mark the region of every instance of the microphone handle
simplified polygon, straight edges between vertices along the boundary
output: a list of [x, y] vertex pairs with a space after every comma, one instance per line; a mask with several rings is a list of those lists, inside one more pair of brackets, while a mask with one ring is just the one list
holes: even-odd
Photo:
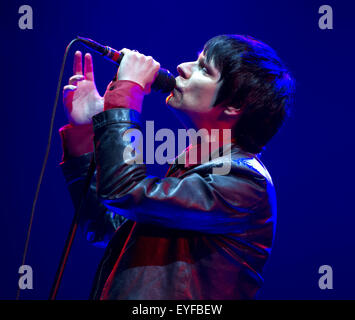
[[[104, 46], [91, 39], [80, 37], [78, 35], [77, 39], [81, 42], [87, 47], [96, 51], [102, 55], [110, 61], [118, 65], [119, 65], [124, 55], [124, 54], [108, 46]], [[176, 83], [174, 76], [170, 72], [170, 71], [166, 69], [160, 68], [157, 76], [151, 87], [152, 90], [156, 91], [160, 91], [163, 93], [168, 93], [172, 91], [175, 87]]]

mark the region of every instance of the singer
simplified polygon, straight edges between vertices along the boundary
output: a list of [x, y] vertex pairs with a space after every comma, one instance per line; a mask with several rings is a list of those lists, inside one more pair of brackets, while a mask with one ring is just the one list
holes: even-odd
[[[145, 164], [126, 163], [123, 158], [123, 151], [129, 142], [122, 138], [127, 129], [140, 128], [140, 117], [144, 96], [149, 93], [160, 66], [154, 59], [133, 50], [123, 49], [124, 56], [114, 80], [110, 82], [103, 97], [98, 94], [95, 84], [91, 54], [85, 54], [83, 73], [81, 51], [76, 51], [74, 59], [74, 74], [64, 88], [63, 93], [69, 124], [60, 129], [63, 146], [63, 161], [61, 165], [74, 205], [78, 206], [85, 177], [93, 152], [96, 160], [96, 170], [83, 211], [81, 224], [92, 243], [106, 246], [104, 256], [98, 268], [90, 299], [170, 299], [253, 299], [263, 282], [263, 268], [270, 255], [276, 222], [276, 198], [272, 180], [258, 155], [283, 123], [293, 91], [293, 79], [272, 48], [250, 36], [224, 35], [209, 39], [196, 61], [181, 63], [177, 68], [176, 86], [167, 99], [167, 104], [188, 128], [207, 129], [213, 142], [213, 133], [229, 128], [233, 135], [229, 144], [230, 156], [197, 163], [173, 163], [164, 178], [147, 176]], [[230, 172], [224, 175], [215, 174], [213, 168], [230, 160]], [[190, 146], [178, 158], [200, 148], [201, 142]], [[210, 153], [220, 152], [211, 145]]]

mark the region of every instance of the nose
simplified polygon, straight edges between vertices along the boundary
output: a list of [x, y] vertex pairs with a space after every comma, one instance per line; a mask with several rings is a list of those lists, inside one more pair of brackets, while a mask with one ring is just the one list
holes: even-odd
[[181, 77], [186, 79], [190, 78], [192, 71], [192, 67], [191, 69], [192, 63], [193, 62], [186, 62], [177, 66], [177, 70], [179, 74]]

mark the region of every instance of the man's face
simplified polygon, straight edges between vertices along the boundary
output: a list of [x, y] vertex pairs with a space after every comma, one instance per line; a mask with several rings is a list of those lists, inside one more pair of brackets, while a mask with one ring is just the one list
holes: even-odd
[[223, 82], [218, 82], [220, 78], [220, 73], [214, 65], [212, 60], [208, 65], [203, 53], [203, 51], [195, 62], [188, 62], [180, 64], [177, 68], [179, 75], [176, 79], [176, 87], [167, 99], [167, 104], [176, 109], [193, 116], [209, 113], [213, 107], [217, 97], [218, 92]]

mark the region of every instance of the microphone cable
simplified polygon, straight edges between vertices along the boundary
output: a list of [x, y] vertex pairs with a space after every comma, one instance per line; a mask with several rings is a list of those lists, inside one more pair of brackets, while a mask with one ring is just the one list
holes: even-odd
[[[38, 181], [36, 190], [32, 206], [29, 225], [28, 227], [26, 240], [22, 260], [22, 264], [20, 265], [25, 265], [26, 258], [28, 250], [29, 243], [30, 237], [34, 216], [35, 207], [37, 202], [40, 188], [43, 178], [48, 158], [50, 150], [51, 143], [53, 132], [54, 122], [58, 101], [61, 89], [63, 74], [66, 61], [69, 50], [71, 47], [78, 39], [76, 38], [71, 41], [66, 48], [63, 59], [59, 76], [55, 99], [51, 117], [49, 132], [47, 145], [42, 167]], [[16, 300], [19, 300], [21, 290], [19, 284], [18, 286]]]

